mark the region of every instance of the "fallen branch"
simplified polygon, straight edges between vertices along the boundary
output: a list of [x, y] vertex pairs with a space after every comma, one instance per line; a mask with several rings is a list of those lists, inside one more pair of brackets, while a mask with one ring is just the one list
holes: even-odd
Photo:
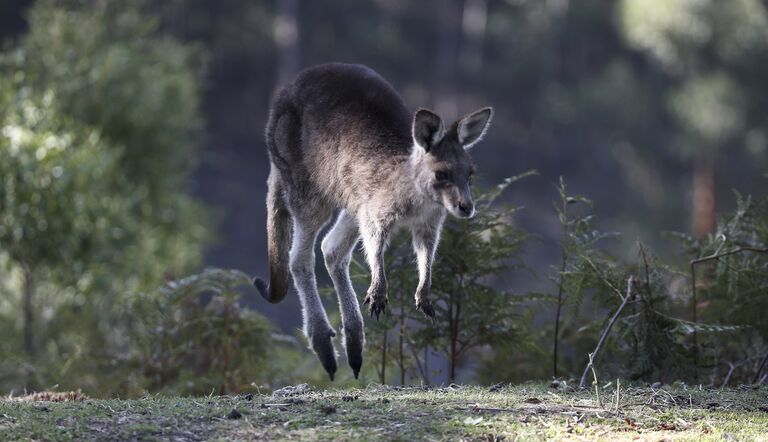
[[479, 407], [471, 406], [469, 407], [456, 407], [455, 410], [467, 411], [490, 412], [497, 412], [501, 413], [502, 412], [515, 413], [521, 411], [517, 409], [503, 408]]
[[579, 385], [580, 388], [584, 388], [588, 372], [593, 366], [594, 361], [597, 357], [614, 324], [629, 301], [632, 297], [633, 280], [633, 276], [630, 275], [627, 281], [627, 290], [622, 302], [602, 332], [594, 351], [592, 352], [588, 363], [583, 372]]

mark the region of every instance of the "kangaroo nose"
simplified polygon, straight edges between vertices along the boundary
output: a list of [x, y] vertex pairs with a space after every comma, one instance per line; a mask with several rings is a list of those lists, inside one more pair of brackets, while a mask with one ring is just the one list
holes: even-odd
[[468, 218], [473, 216], [474, 214], [474, 210], [473, 203], [471, 202], [464, 202], [458, 204], [458, 207], [461, 213]]

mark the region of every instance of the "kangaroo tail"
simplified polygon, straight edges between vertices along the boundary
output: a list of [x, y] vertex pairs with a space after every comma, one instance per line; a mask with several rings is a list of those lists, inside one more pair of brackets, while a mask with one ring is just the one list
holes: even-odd
[[284, 299], [288, 291], [291, 281], [289, 269], [289, 248], [291, 243], [292, 229], [292, 217], [286, 205], [282, 180], [279, 170], [272, 164], [268, 180], [267, 207], [267, 223], [269, 266], [270, 274], [268, 283], [258, 277], [254, 279], [253, 283], [263, 297], [271, 303], [278, 303]]

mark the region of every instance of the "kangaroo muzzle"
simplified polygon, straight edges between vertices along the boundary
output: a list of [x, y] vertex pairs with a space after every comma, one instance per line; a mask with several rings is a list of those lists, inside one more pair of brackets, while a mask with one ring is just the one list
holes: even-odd
[[457, 206], [457, 208], [461, 218], [466, 218], [468, 219], [474, 217], [475, 211], [474, 205], [472, 201], [468, 201], [466, 202], [460, 202]]
[[468, 185], [467, 188], [462, 190], [456, 189], [451, 198], [446, 199], [447, 204], [443, 204], [453, 216], [462, 219], [469, 219], [475, 216], [475, 207]]

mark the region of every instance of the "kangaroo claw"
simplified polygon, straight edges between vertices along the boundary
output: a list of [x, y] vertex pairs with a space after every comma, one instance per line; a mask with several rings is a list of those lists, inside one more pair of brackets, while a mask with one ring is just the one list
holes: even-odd
[[427, 299], [423, 299], [416, 300], [416, 308], [430, 318], [433, 319], [435, 318], [435, 312], [431, 302]]
[[364, 301], [364, 305], [369, 305], [369, 312], [372, 319], [375, 316], [378, 321], [381, 314], [386, 312], [386, 308], [388, 301], [386, 297], [383, 298], [379, 297], [372, 297], [371, 295], [367, 295]]

